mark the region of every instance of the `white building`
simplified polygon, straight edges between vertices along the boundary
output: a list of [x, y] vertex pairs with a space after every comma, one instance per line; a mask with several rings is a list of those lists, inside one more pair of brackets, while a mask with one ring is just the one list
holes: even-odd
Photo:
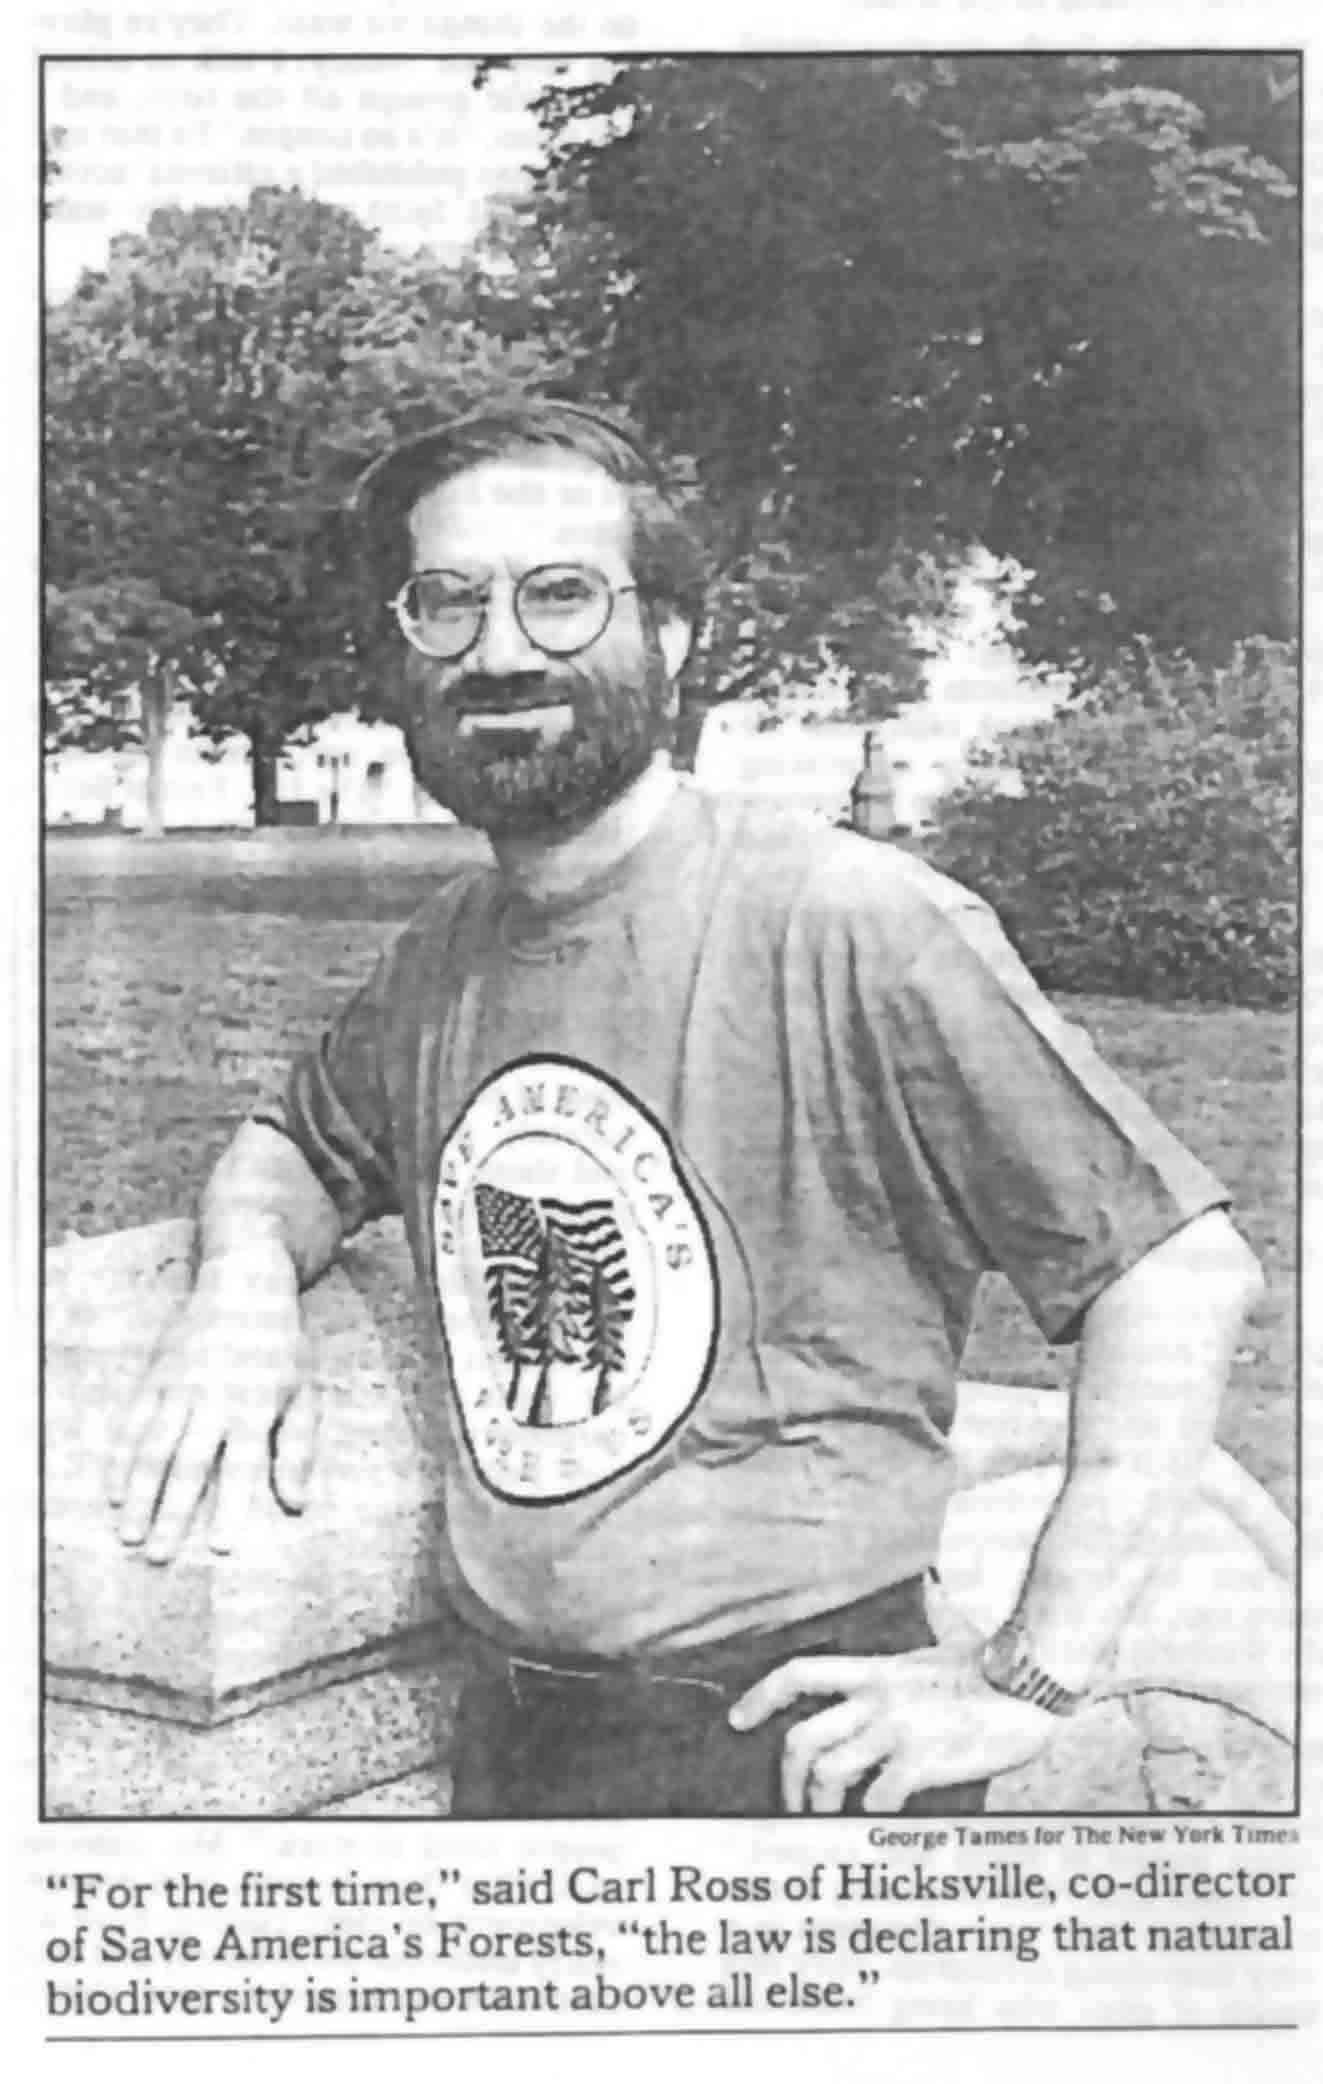
[[[279, 764], [277, 793], [290, 818], [317, 824], [399, 824], [453, 821], [451, 815], [416, 786], [400, 733], [393, 726], [337, 715], [317, 727], [307, 744], [288, 747]], [[253, 825], [252, 776], [246, 740], [236, 738], [216, 747], [190, 730], [188, 712], [181, 703], [169, 721], [163, 760], [162, 791], [163, 820], [168, 829], [236, 828]], [[51, 826], [111, 824], [135, 830], [145, 823], [147, 766], [144, 750], [89, 752], [74, 748], [49, 757], [46, 763], [46, 823]]]
[[366, 723], [353, 716], [335, 716], [318, 727], [310, 743], [288, 748], [280, 762], [279, 793], [282, 801], [315, 805], [315, 822], [322, 824], [403, 824], [419, 822], [454, 822], [453, 816], [417, 786], [399, 729], [384, 723]]

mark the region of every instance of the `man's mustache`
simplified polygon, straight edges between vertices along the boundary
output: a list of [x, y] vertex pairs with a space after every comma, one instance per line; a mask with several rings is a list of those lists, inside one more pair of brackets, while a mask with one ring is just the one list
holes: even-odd
[[470, 675], [453, 684], [446, 697], [448, 705], [458, 711], [480, 714], [508, 714], [543, 708], [571, 699], [571, 690], [566, 677], [547, 673], [537, 673], [508, 678]]

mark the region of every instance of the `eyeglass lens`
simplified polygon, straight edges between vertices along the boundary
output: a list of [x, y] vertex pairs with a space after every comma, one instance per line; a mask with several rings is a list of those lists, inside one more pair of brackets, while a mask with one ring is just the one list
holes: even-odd
[[[529, 642], [552, 655], [571, 653], [592, 644], [605, 628], [613, 606], [612, 588], [602, 575], [588, 567], [559, 565], [539, 567], [524, 574], [514, 589], [512, 609]], [[401, 618], [406, 634], [417, 647], [439, 658], [458, 658], [476, 642], [490, 596], [486, 584], [455, 570], [434, 570], [413, 576], [401, 596]]]

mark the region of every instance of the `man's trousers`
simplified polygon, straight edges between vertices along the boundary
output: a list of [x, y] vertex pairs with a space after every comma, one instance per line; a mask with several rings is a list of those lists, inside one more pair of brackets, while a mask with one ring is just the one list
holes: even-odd
[[[469, 1632], [454, 1740], [451, 1815], [456, 1818], [605, 1818], [771, 1816], [781, 1813], [781, 1753], [788, 1728], [830, 1704], [824, 1697], [799, 1702], [752, 1731], [735, 1732], [726, 1720], [729, 1707], [756, 1681], [794, 1656], [891, 1654], [928, 1647], [935, 1641], [926, 1613], [923, 1577], [916, 1577], [845, 1608], [779, 1629], [660, 1658], [606, 1660], [513, 1655]], [[905, 1814], [967, 1814], [985, 1807], [986, 1780], [918, 1793], [905, 1804]], [[850, 1793], [846, 1813], [861, 1813], [865, 1783]]]

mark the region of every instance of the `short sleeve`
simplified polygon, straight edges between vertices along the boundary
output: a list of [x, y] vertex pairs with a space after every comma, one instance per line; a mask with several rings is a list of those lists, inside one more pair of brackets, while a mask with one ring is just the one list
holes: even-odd
[[383, 1001], [391, 956], [386, 955], [364, 987], [348, 1003], [317, 1045], [294, 1061], [282, 1094], [252, 1117], [293, 1140], [334, 1203], [347, 1235], [378, 1217], [399, 1212], [399, 1196], [383, 1067]]
[[1049, 1339], [1058, 1344], [1077, 1336], [1081, 1315], [1106, 1287], [1150, 1250], [1195, 1217], [1230, 1200], [1224, 1188], [1099, 1057], [1085, 1033], [1055, 1011], [1014, 952], [992, 912], [979, 900], [960, 890], [955, 901], [934, 914], [930, 934], [886, 994], [887, 1043], [900, 1101], [933, 1181], [977, 1242], [986, 1266], [1006, 1274]]

